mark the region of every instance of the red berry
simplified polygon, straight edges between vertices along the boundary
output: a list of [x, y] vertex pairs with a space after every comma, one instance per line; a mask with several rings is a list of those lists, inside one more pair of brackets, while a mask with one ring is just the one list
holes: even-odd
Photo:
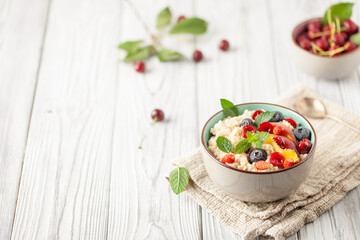
[[274, 137], [273, 139], [277, 144], [280, 148], [285, 149], [286, 145], [285, 141], [280, 137]]
[[277, 135], [282, 135], [284, 132], [285, 131], [283, 127], [279, 126], [275, 126], [273, 130], [273, 133]]
[[259, 125], [259, 129], [257, 129], [261, 132], [265, 132], [272, 133], [273, 131], [273, 125], [269, 122], [264, 122]]
[[284, 168], [288, 168], [294, 165], [294, 160], [290, 158], [289, 158], [285, 160], [283, 164]]
[[318, 39], [316, 39], [315, 42], [316, 45], [322, 49], [322, 50], [327, 51], [329, 47], [329, 45], [328, 41], [327, 41], [322, 38]]
[[345, 41], [349, 40], [348, 39], [348, 34], [346, 32], [342, 32], [340, 33]]
[[235, 160], [235, 156], [232, 154], [226, 154], [221, 160], [221, 162], [226, 163], [230, 163], [230, 164], [234, 162]]
[[329, 32], [325, 35], [321, 37], [324, 37], [326, 39], [328, 39], [329, 38], [331, 33], [330, 32], [330, 26], [329, 25], [325, 25], [324, 27], [323, 25], [322, 32]]
[[243, 133], [242, 131], [242, 136], [243, 138], [247, 138], [247, 132], [249, 131], [254, 134], [257, 132], [255, 128], [254, 127], [249, 125], [245, 125], [242, 129]]
[[320, 32], [320, 30], [316, 29], [312, 29], [314, 30], [309, 30], [308, 33], [308, 38], [312, 40], [316, 39], [317, 38], [319, 37], [317, 36], [313, 36], [313, 34], [316, 34]]
[[286, 121], [291, 124], [293, 128], [296, 128], [297, 126], [296, 122], [291, 118], [285, 118], [285, 122]]
[[229, 47], [229, 42], [226, 40], [221, 40], [220, 45], [219, 43], [219, 48], [223, 51], [227, 51]]
[[262, 110], [258, 110], [254, 112], [252, 116], [253, 119], [255, 120], [257, 116], [261, 114], [262, 113], [264, 112]]
[[196, 62], [198, 62], [202, 60], [203, 56], [201, 51], [197, 50], [195, 50], [193, 54], [193, 60]]
[[257, 163], [256, 161], [254, 165], [257, 169], [258, 170], [265, 170], [269, 168], [270, 166], [270, 164], [268, 162], [264, 161], [257, 161]]
[[142, 73], [145, 71], [145, 63], [142, 61], [135, 61], [134, 64], [134, 68], [137, 72]]
[[311, 49], [311, 44], [310, 40], [304, 37], [302, 39], [301, 36], [298, 40], [298, 43], [300, 47], [304, 49], [309, 50]]
[[348, 19], [347, 19], [343, 21], [342, 26], [344, 26], [345, 27], [347, 32], [351, 34], [355, 33], [356, 31], [357, 33], [358, 27], [352, 20]]
[[[330, 46], [329, 51], [332, 51], [337, 49], [340, 47], [337, 45], [335, 45], [331, 47]], [[332, 56], [335, 56], [339, 55], [342, 53], [337, 53]]]
[[273, 166], [277, 166], [278, 167], [282, 166], [285, 160], [285, 159], [282, 154], [281, 154], [278, 152], [273, 152], [275, 153], [271, 154], [270, 158], [270, 162]]
[[345, 44], [348, 44], [350, 46], [344, 51], [349, 52], [357, 48], [357, 46], [354, 42], [350, 41], [349, 41]]
[[345, 40], [342, 34], [338, 34], [338, 33], [334, 35], [332, 39], [335, 44], [339, 46], [343, 46], [345, 44]]
[[312, 21], [310, 22], [309, 22], [307, 26], [308, 30], [312, 30], [317, 29], [315, 30], [320, 30], [321, 26], [321, 22], [319, 21]]
[[164, 112], [162, 110], [158, 109], [154, 109], [151, 113], [151, 118], [155, 121], [162, 121], [164, 118]]
[[186, 17], [182, 15], [178, 17], [177, 22], [179, 22], [185, 19], [186, 19]]
[[307, 139], [306, 138], [302, 139], [299, 143], [298, 142], [297, 149], [300, 154], [307, 154], [310, 150], [312, 146], [312, 143]]

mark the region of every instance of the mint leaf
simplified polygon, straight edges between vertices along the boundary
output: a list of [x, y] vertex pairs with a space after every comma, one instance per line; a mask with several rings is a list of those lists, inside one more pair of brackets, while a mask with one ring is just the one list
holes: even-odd
[[229, 116], [234, 117], [239, 115], [240, 114], [238, 109], [231, 101], [224, 99], [220, 99], [221, 105], [223, 109], [223, 113], [224, 117], [228, 117]]
[[160, 12], [157, 17], [157, 19], [156, 28], [159, 29], [163, 28], [170, 24], [172, 15], [170, 9], [167, 7], [161, 11]]
[[257, 128], [262, 122], [267, 122], [274, 116], [275, 112], [264, 112], [260, 114], [255, 120], [254, 124]]
[[143, 48], [140, 48], [133, 52], [129, 52], [125, 58], [124, 61], [128, 62], [132, 61], [141, 60], [145, 59], [155, 54], [156, 54], [156, 49], [154, 48], [155, 47], [151, 45]]
[[262, 142], [258, 141], [260, 140], [256, 140], [252, 142], [252, 144], [255, 148], [262, 149]]
[[257, 132], [254, 136], [257, 140], [261, 142], [261, 144], [267, 140], [270, 136], [270, 133], [266, 132]]
[[141, 44], [144, 41], [140, 40], [138, 41], [129, 41], [119, 44], [118, 47], [120, 49], [122, 49], [128, 52], [128, 53], [133, 52], [139, 49]]
[[[339, 17], [340, 22], [341, 24], [343, 20], [348, 19], [350, 18], [352, 14], [352, 10], [354, 3], [339, 3], [334, 5], [333, 5], [329, 8], [331, 8], [331, 17], [332, 21], [335, 21], [335, 16]], [[323, 25], [327, 25], [328, 24], [328, 20], [327, 16], [329, 9], [325, 12], [322, 22]]]
[[217, 138], [216, 143], [218, 148], [222, 151], [226, 153], [228, 153], [232, 151], [233, 150], [233, 146], [230, 140], [222, 136], [221, 136]]
[[240, 154], [246, 151], [250, 148], [252, 144], [251, 143], [248, 139], [244, 139], [242, 140], [235, 146], [234, 150], [234, 154]]
[[161, 62], [174, 61], [181, 59], [183, 56], [183, 55], [175, 51], [167, 49], [163, 49], [158, 52], [158, 57]]
[[207, 30], [207, 22], [202, 19], [194, 17], [192, 18], [187, 18], [179, 22], [175, 25], [173, 27], [170, 31], [170, 34], [180, 34], [184, 33], [193, 34], [201, 34], [206, 32]]
[[179, 167], [178, 165], [178, 167], [171, 171], [169, 177], [169, 181], [171, 188], [175, 194], [179, 194], [185, 190], [188, 184], [189, 180], [189, 173], [187, 169], [182, 167]]
[[252, 142], [256, 140], [256, 139], [252, 132], [249, 131], [248, 130], [246, 135], [248, 140]]
[[353, 34], [350, 38], [350, 41], [354, 42], [358, 47], [360, 44], [360, 33], [355, 33], [357, 34]]

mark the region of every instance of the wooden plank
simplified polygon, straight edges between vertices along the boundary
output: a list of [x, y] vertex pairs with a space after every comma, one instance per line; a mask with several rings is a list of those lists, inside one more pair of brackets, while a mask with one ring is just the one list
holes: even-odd
[[42, 62], [36, 93], [24, 163], [12, 238], [17, 239], [105, 239], [107, 234], [108, 202], [112, 145], [113, 127], [117, 80], [117, 60], [118, 52], [116, 48], [121, 20], [120, 9], [120, 2], [115, 0], [95, 1], [71, 1], [53, 0], [51, 6]]
[[[197, 124], [197, 78], [195, 65], [186, 61], [171, 63], [160, 63], [156, 58], [146, 61], [146, 74], [142, 75], [135, 72], [130, 64], [120, 64], [118, 78], [119, 83], [117, 107], [115, 122], [114, 141], [109, 209], [109, 218], [108, 239], [201, 239], [201, 215], [198, 205], [183, 194], [177, 196], [173, 194], [165, 178], [172, 168], [172, 162], [179, 156], [192, 152], [199, 142], [198, 136], [199, 130]], [[135, 7], [153, 33], [157, 13], [168, 4], [173, 11], [174, 17], [183, 14], [187, 16], [192, 16], [192, 5], [190, 1], [185, 2], [163, 1], [150, 1], [143, 0], [134, 2]], [[128, 4], [124, 5], [123, 18], [128, 20], [121, 27], [121, 41], [149, 38]], [[193, 49], [193, 39], [188, 37], [180, 37], [168, 36], [162, 41], [165, 47], [177, 50], [189, 57]], [[141, 137], [151, 123], [150, 113], [153, 108], [164, 109], [166, 121], [158, 123], [150, 130], [143, 143], [143, 149], [139, 151], [138, 146]]]
[[31, 2], [23, 0], [18, 0], [10, 1], [6, 0], [1, 2], [0, 9], [0, 101], [0, 170], [0, 239], [10, 239], [16, 204], [17, 196], [28, 130], [39, 62], [40, 58], [46, 20], [48, 0], [35, 0]]

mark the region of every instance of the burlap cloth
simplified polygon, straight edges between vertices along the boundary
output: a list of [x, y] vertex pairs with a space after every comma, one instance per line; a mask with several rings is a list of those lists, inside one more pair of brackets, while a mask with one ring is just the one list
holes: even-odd
[[[277, 239], [283, 239], [297, 232], [304, 224], [311, 222], [345, 196], [347, 192], [360, 184], [360, 134], [354, 132], [339, 123], [329, 119], [314, 120], [310, 119], [317, 133], [318, 143], [311, 171], [308, 177], [295, 193], [289, 197], [275, 202], [258, 204], [243, 202], [229, 197], [216, 185], [209, 178], [204, 166], [200, 150], [198, 149], [190, 155], [177, 161], [180, 165], [187, 168], [190, 174], [189, 184], [185, 192], [202, 207], [233, 231], [242, 236], [244, 240], [253, 239], [260, 235], [271, 236]], [[336, 116], [352, 124], [360, 123], [360, 116], [353, 113], [334, 103], [315, 94], [311, 89], [301, 86], [292, 91], [287, 95], [280, 98], [276, 103], [293, 108], [296, 101], [302, 97], [307, 96], [316, 97], [322, 100], [325, 104], [329, 114]]]

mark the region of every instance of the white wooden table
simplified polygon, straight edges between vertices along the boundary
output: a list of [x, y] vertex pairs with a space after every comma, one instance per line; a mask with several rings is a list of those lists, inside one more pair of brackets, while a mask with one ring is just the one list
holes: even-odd
[[[306, 75], [298, 70], [290, 60], [286, 47], [289, 40], [289, 33], [294, 24], [304, 19], [321, 15], [329, 5], [329, 1], [246, 0], [185, 0], [179, 1], [149, 0], [133, 0], [134, 5], [150, 28], [154, 31], [155, 15], [168, 4], [175, 15], [200, 16], [209, 22], [209, 33], [196, 38], [180, 38], [168, 37], [162, 44], [178, 50], [189, 58], [195, 48], [203, 51], [205, 60], [197, 64], [190, 61], [163, 64], [154, 59], [148, 61], [146, 74], [137, 74], [130, 65], [119, 62], [120, 51], [115, 47], [121, 41], [149, 38], [127, 2], [120, 0], [1, 0], [0, 6], [0, 239], [223, 239], [240, 239], [184, 194], [175, 197], [164, 178], [171, 169], [171, 162], [179, 156], [192, 151], [199, 143], [199, 133], [203, 123], [211, 114], [220, 109], [219, 98], [223, 97], [238, 103], [249, 101], [270, 101], [299, 83], [307, 84], [321, 94], [360, 114], [360, 80], [356, 73], [347, 78], [329, 82]], [[289, 239], [358, 239], [360, 235], [360, 188], [358, 187], [322, 216], [304, 227]], [[157, 106], [165, 111], [167, 121], [156, 125], [144, 142], [142, 151], [137, 148], [140, 137], [150, 123], [150, 111]], [[218, 51], [217, 44], [223, 37], [231, 42], [231, 51], [225, 53]], [[360, 24], [360, 0], [355, 5], [354, 19]]]

